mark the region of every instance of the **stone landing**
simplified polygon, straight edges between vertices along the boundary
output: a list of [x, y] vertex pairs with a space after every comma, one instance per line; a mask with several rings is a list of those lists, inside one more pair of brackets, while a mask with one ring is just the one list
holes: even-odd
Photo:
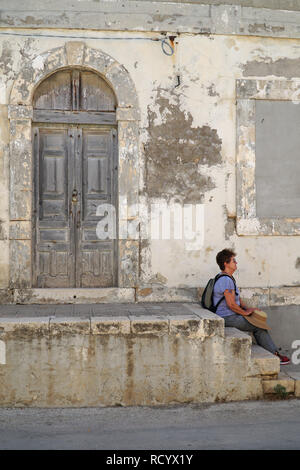
[[[251, 336], [232, 328], [224, 328], [224, 320], [194, 303], [166, 303], [146, 304], [125, 303], [119, 304], [51, 305], [0, 305], [0, 406], [72, 407], [93, 406], [144, 406], [258, 399], [273, 391], [276, 381], [281, 380], [279, 358], [252, 344]], [[299, 379], [289, 377], [289, 392], [299, 397]]]

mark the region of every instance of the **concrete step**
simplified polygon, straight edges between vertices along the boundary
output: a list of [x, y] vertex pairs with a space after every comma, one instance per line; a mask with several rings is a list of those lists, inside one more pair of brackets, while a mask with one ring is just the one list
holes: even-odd
[[244, 332], [232, 327], [225, 327], [225, 349], [224, 354], [231, 358], [233, 357], [235, 361], [244, 362], [245, 366], [248, 364], [251, 350], [252, 341], [250, 336]]
[[295, 380], [286, 373], [284, 372], [280, 372], [277, 378], [272, 379], [268, 379], [262, 380], [263, 390], [264, 394], [277, 394], [276, 390], [276, 386], [279, 385], [285, 388], [285, 391], [290, 394], [295, 394]]
[[225, 332], [224, 325], [224, 319], [214, 313], [213, 313], [206, 309], [202, 308], [199, 304], [193, 303], [183, 303], [182, 305], [189, 311], [200, 319], [204, 336], [217, 336], [224, 337]]
[[85, 317], [73, 315], [69, 317], [61, 315], [17, 318], [13, 314], [0, 318], [0, 406], [72, 406], [148, 406], [185, 403], [194, 403], [251, 399], [262, 396], [261, 377], [245, 380], [250, 357], [251, 339], [248, 335], [234, 328], [226, 328], [226, 337], [224, 337], [224, 319], [195, 305], [180, 304], [171, 306], [163, 305], [151, 310], [152, 315], [138, 314], [138, 309], [133, 315], [127, 306], [119, 316], [114, 315], [98, 316], [87, 313]]
[[276, 378], [280, 371], [280, 359], [276, 356], [260, 346], [252, 344], [251, 349], [251, 362], [250, 366], [251, 370], [251, 375], [260, 375], [266, 379], [269, 378]]
[[232, 327], [225, 327], [225, 338], [227, 338], [229, 340], [233, 340], [238, 339], [242, 341], [244, 341], [250, 344], [252, 343], [252, 339], [250, 335], [246, 332], [244, 332], [236, 328]]
[[285, 372], [291, 379], [295, 380], [295, 397], [296, 397], [300, 398], [300, 372], [298, 371], [288, 371], [286, 372]]

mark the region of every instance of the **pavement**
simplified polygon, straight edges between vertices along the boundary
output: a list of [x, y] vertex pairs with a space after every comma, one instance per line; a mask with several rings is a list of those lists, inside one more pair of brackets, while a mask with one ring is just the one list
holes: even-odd
[[291, 399], [282, 401], [255, 401], [161, 407], [61, 408], [50, 408], [42, 409], [30, 408], [0, 409], [0, 450], [110, 450], [114, 451], [135, 450], [170, 450], [177, 449], [189, 451], [200, 450], [300, 450], [300, 399]]

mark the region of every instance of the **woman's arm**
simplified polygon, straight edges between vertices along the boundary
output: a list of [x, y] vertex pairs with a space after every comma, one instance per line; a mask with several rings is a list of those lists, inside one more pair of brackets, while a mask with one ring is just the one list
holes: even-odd
[[245, 316], [250, 315], [255, 310], [251, 308], [246, 308], [246, 310], [245, 311], [242, 307], [243, 305], [241, 301], [241, 306], [238, 305], [235, 301], [235, 292], [232, 290], [225, 289], [224, 294], [227, 306], [235, 313]]

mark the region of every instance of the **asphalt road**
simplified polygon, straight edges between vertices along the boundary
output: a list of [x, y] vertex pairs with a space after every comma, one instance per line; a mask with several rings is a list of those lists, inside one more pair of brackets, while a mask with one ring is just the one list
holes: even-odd
[[268, 449], [300, 449], [300, 399], [282, 401], [264, 401], [160, 407], [68, 408], [45, 409], [23, 408], [0, 408], [0, 450], [20, 450], [24, 449], [35, 450], [122, 450], [129, 449], [142, 450], [161, 449], [165, 450], [180, 449], [192, 450], [233, 449], [252, 449], [257, 450]]

